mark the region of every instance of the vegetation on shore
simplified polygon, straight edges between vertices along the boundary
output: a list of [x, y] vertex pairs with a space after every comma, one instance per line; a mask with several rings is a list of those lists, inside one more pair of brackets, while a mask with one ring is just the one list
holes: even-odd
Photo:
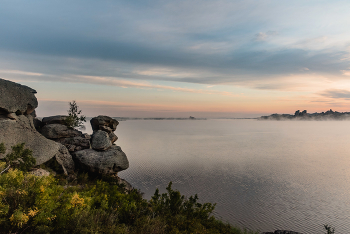
[[[148, 233], [160, 234], [165, 233], [229, 233], [236, 234], [253, 232], [236, 228], [229, 224], [224, 223], [212, 216], [215, 204], [207, 203], [199, 204], [197, 195], [187, 198], [181, 195], [179, 191], [172, 189], [172, 183], [168, 185], [166, 193], [160, 194], [157, 189], [151, 200], [143, 199], [141, 193], [136, 190], [127, 191], [124, 186], [119, 184], [112, 178], [92, 178], [85, 174], [80, 174], [75, 181], [69, 181], [62, 176], [52, 176], [38, 177], [22, 170], [19, 166], [12, 166], [6, 172], [0, 175], [0, 233], [126, 233], [133, 233], [137, 234]], [[0, 172], [9, 164], [3, 160], [0, 164]], [[23, 158], [18, 155], [17, 159], [27, 161], [31, 157]]]
[[319, 113], [307, 113], [307, 109], [301, 112], [300, 110], [295, 111], [294, 115], [288, 114], [277, 114], [277, 113], [267, 116], [262, 116], [257, 120], [316, 120], [320, 121], [325, 120], [350, 120], [350, 112], [340, 112], [334, 111], [331, 109], [327, 111]]

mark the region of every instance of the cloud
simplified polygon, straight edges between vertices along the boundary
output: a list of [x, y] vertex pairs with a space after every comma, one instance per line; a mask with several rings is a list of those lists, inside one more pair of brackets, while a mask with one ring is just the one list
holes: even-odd
[[68, 81], [78, 83], [85, 83], [105, 85], [110, 85], [125, 88], [157, 89], [162, 90], [169, 90], [178, 92], [182, 92], [202, 94], [212, 94], [228, 96], [240, 96], [231, 92], [211, 90], [196, 89], [177, 87], [163, 85], [153, 84], [146, 82], [136, 82], [128, 80], [119, 79], [112, 77], [107, 77], [85, 76], [75, 76], [73, 77], [66, 77], [65, 80]]
[[[33, 3], [16, 4], [6, 1], [0, 9], [0, 22], [8, 22], [0, 25], [1, 36], [0, 41], [0, 70], [27, 71], [36, 74], [46, 74], [45, 79], [49, 80], [64, 76], [91, 76], [153, 81], [173, 81], [212, 85], [219, 84], [229, 84], [276, 79], [282, 80], [291, 74], [303, 74], [311, 71], [317, 74], [325, 74], [331, 77], [347, 75], [346, 71], [349, 67], [350, 52], [347, 48], [347, 34], [342, 34], [336, 45], [325, 45], [324, 41], [329, 41], [329, 37], [322, 34], [315, 26], [323, 25], [324, 30], [330, 29], [321, 14], [330, 14], [336, 18], [343, 17], [336, 29], [349, 22], [347, 14], [335, 11], [332, 4], [319, 3], [317, 12], [299, 2], [295, 3], [316, 18], [311, 20], [293, 8], [287, 7], [288, 3], [245, 1], [201, 1], [178, 1], [174, 2], [152, 1], [122, 1], [91, 3], [87, 4], [83, 1], [67, 1], [49, 2], [40, 0]], [[12, 73], [12, 77], [26, 74]], [[259, 32], [255, 36], [252, 41], [253, 32]], [[269, 41], [269, 43], [257, 43], [260, 41]], [[282, 44], [281, 40], [291, 42]]]
[[264, 41], [272, 37], [273, 36], [278, 35], [278, 32], [276, 31], [267, 31], [266, 33], [264, 32], [260, 32], [255, 35], [255, 40], [258, 41]]
[[320, 95], [328, 98], [337, 99], [341, 99], [350, 100], [350, 91], [341, 89], [328, 89], [330, 90], [326, 90], [320, 93]]
[[14, 70], [0, 70], [0, 74], [14, 74], [18, 75], [33, 76], [41, 76], [44, 74], [40, 73], [37, 73], [24, 71]]

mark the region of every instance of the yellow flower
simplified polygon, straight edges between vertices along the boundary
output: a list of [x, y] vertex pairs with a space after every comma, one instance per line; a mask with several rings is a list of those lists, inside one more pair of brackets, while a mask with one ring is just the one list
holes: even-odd
[[55, 215], [51, 217], [46, 218], [51, 221], [55, 219], [57, 216]]
[[73, 207], [80, 206], [84, 206], [87, 204], [84, 204], [84, 198], [80, 198], [78, 194], [75, 192], [71, 200], [71, 203]]
[[40, 190], [43, 194], [45, 191], [45, 189], [43, 185], [40, 186]]
[[33, 217], [40, 211], [35, 207], [34, 209], [29, 210], [28, 215], [28, 216]]

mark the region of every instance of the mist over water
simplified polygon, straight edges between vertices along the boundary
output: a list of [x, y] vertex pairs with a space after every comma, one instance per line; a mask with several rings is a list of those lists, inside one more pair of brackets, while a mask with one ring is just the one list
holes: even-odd
[[121, 121], [115, 134], [119, 137], [117, 143], [127, 155], [130, 162], [130, 168], [118, 174], [144, 193], [144, 197], [149, 199], [158, 187], [162, 193], [169, 182], [173, 181], [173, 187], [180, 190], [182, 194], [189, 196], [197, 193], [201, 202], [217, 203], [215, 215], [225, 221], [255, 230], [268, 231], [284, 229], [307, 233], [323, 233], [323, 224], [329, 224], [335, 227], [337, 233], [347, 233], [350, 228], [350, 146], [350, 122], [344, 121], [268, 121], [246, 120], [203, 120], [199, 121], [189, 120], [134, 120], [130, 121]]

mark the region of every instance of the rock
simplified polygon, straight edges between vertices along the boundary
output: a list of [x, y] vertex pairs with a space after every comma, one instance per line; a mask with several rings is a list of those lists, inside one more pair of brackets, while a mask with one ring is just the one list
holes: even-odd
[[31, 114], [38, 105], [37, 99], [34, 94], [37, 93], [35, 90], [29, 87], [6, 80], [0, 78], [0, 109], [9, 113], [26, 114]]
[[69, 175], [74, 175], [75, 165], [71, 155], [66, 147], [60, 144], [59, 152], [55, 155], [55, 157], [57, 161], [62, 167], [64, 171], [64, 174]]
[[113, 132], [116, 130], [117, 126], [120, 123], [116, 120], [115, 120], [108, 116], [104, 116], [100, 115], [91, 119], [90, 121], [93, 131], [101, 130], [109, 133]]
[[36, 130], [40, 132], [42, 127], [44, 126], [44, 125], [41, 120], [37, 118], [33, 118], [33, 122]]
[[50, 172], [41, 168], [37, 168], [39, 169], [34, 169], [34, 170], [29, 172], [29, 173], [39, 177], [45, 176], [49, 176], [50, 174]]
[[82, 134], [83, 133], [77, 130], [71, 129], [64, 125], [60, 124], [50, 124], [42, 127], [41, 132], [41, 134], [45, 136], [47, 138], [52, 139], [65, 138], [70, 137], [81, 136]]
[[119, 184], [123, 184], [125, 186], [125, 190], [127, 191], [131, 191], [133, 188], [131, 184], [125, 180], [119, 177], [117, 177], [118, 182]]
[[34, 118], [35, 118], [37, 117], [36, 113], [35, 109], [34, 111], [29, 114]]
[[109, 138], [112, 143], [112, 144], [119, 139], [118, 138], [112, 131], [110, 134], [109, 132]]
[[91, 145], [92, 149], [99, 150], [106, 150], [110, 147], [112, 146], [112, 142], [110, 140], [108, 133], [101, 130], [97, 130], [99, 131], [95, 131], [91, 137]]
[[43, 118], [42, 121], [44, 125], [53, 124], [60, 124], [64, 125], [65, 123], [65, 121], [68, 116], [62, 115], [55, 115], [57, 116], [53, 116], [45, 117]]
[[303, 234], [301, 233], [292, 231], [282, 230], [277, 230], [274, 232], [264, 232], [260, 234]]
[[[18, 116], [17, 115], [15, 120], [0, 118], [0, 143], [2, 142], [5, 144], [6, 150], [5, 154], [1, 154], [0, 158], [4, 158], [7, 154], [11, 152], [11, 147], [20, 143], [25, 143], [25, 147], [33, 151], [33, 156], [36, 160], [36, 165], [42, 164], [48, 161], [54, 157], [60, 157], [62, 145], [46, 138], [38, 132], [35, 129], [33, 122], [33, 117], [29, 115], [22, 115]], [[70, 169], [72, 160], [71, 158], [69, 164], [62, 159], [59, 163], [63, 166], [64, 170], [70, 172]], [[71, 157], [69, 154], [64, 157]], [[68, 165], [70, 167], [65, 169]]]
[[67, 147], [67, 149], [71, 152], [78, 151], [76, 150], [89, 149], [90, 147], [90, 136], [86, 134], [87, 135], [83, 134], [80, 136], [79, 136], [68, 138], [60, 138], [55, 140], [55, 141], [60, 143]]
[[125, 154], [119, 146], [113, 145], [106, 151], [98, 151], [91, 149], [87, 149], [79, 151], [74, 152], [73, 155], [76, 160], [82, 168], [86, 169], [91, 172], [106, 175], [112, 175], [120, 171], [125, 170], [129, 167], [129, 163], [127, 158]]

